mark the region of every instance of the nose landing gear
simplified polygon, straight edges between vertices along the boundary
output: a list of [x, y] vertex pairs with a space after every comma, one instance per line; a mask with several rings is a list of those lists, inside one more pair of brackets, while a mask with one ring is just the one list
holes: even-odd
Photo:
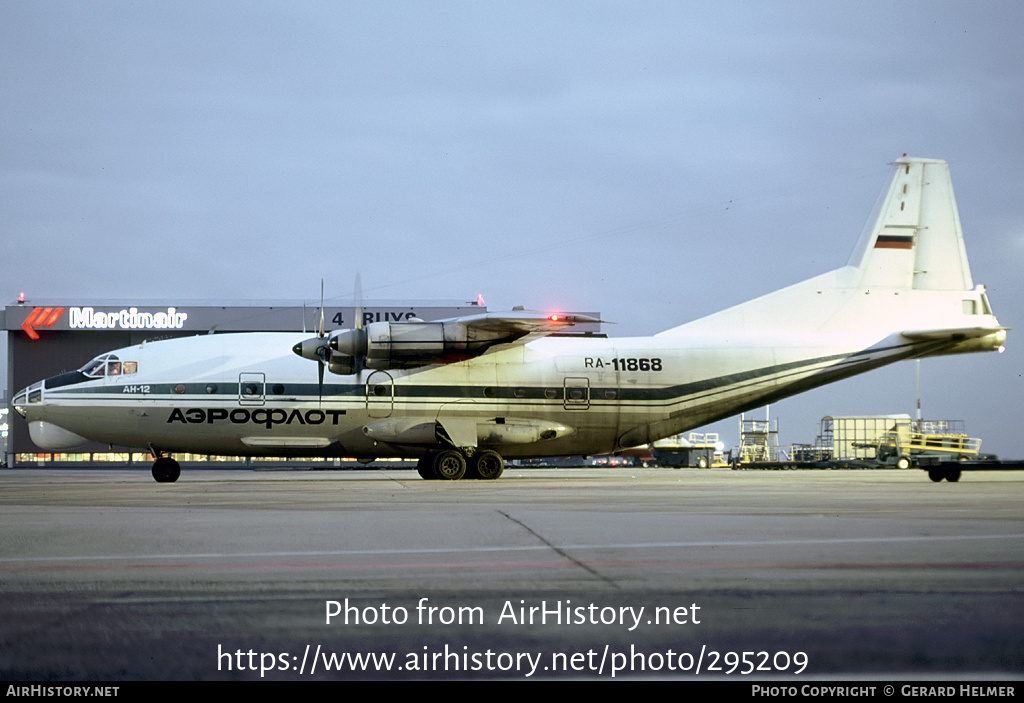
[[167, 454], [151, 447], [151, 451], [155, 459], [152, 468], [152, 473], [153, 477], [157, 482], [164, 483], [174, 483], [180, 476], [181, 472], [179, 463]]

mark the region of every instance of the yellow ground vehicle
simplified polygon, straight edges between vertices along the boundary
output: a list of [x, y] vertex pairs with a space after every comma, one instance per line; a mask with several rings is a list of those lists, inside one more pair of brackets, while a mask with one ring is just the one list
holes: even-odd
[[[981, 445], [981, 439], [968, 437], [965, 433], [955, 431], [949, 421], [919, 423], [917, 430], [902, 428], [884, 433], [875, 441], [876, 460], [903, 469], [922, 464], [956, 461], [960, 462], [977, 459]], [[954, 482], [960, 479], [960, 471], [956, 469], [929, 469], [929, 477], [937, 482], [943, 479]]]

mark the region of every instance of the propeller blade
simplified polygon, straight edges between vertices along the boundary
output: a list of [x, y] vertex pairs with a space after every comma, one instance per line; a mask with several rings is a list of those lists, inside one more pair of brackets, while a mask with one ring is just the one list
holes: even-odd
[[320, 311], [320, 320], [318, 334], [319, 339], [324, 337], [324, 281], [322, 277], [321, 282], [321, 288]]
[[354, 355], [354, 373], [358, 380], [364, 367], [365, 359], [365, 346], [363, 328], [362, 291], [361, 274], [357, 272], [355, 278], [354, 286], [355, 312], [355, 328], [362, 343], [363, 351]]
[[355, 321], [354, 329], [359, 330], [363, 329], [362, 298], [362, 290], [361, 275], [357, 272], [355, 277], [354, 292], [355, 316]]
[[323, 386], [324, 374], [324, 370], [325, 366], [322, 360], [318, 360], [318, 405], [322, 404]]

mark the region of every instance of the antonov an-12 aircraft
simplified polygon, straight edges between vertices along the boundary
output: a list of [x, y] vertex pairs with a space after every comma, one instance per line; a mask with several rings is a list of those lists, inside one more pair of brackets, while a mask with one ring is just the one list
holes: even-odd
[[378, 457], [419, 457], [418, 472], [426, 479], [499, 478], [506, 458], [600, 454], [641, 445], [903, 359], [1001, 349], [1007, 333], [994, 317], [984, 287], [972, 282], [947, 165], [944, 161], [904, 157], [895, 161], [888, 185], [846, 266], [648, 338], [555, 337], [551, 334], [594, 318], [524, 313], [487, 313], [439, 321], [376, 322], [350, 329], [318, 334], [272, 333], [216, 334], [145, 343], [101, 355], [78, 370], [38, 382], [18, 393], [12, 405], [29, 424], [32, 440], [43, 449], [63, 450], [90, 441], [150, 449], [154, 456], [153, 474], [158, 482], [175, 482], [181, 471], [171, 452], [235, 455]]

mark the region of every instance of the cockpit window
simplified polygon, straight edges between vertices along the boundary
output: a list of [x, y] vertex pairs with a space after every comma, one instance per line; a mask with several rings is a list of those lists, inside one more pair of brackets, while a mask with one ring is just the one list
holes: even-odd
[[95, 378], [106, 376], [106, 364], [108, 355], [104, 355], [93, 360], [80, 369], [82, 373], [88, 377]]
[[90, 378], [101, 378], [105, 376], [117, 376], [137, 373], [137, 362], [131, 361], [121, 362], [115, 354], [104, 354], [92, 360], [80, 369], [81, 373]]

